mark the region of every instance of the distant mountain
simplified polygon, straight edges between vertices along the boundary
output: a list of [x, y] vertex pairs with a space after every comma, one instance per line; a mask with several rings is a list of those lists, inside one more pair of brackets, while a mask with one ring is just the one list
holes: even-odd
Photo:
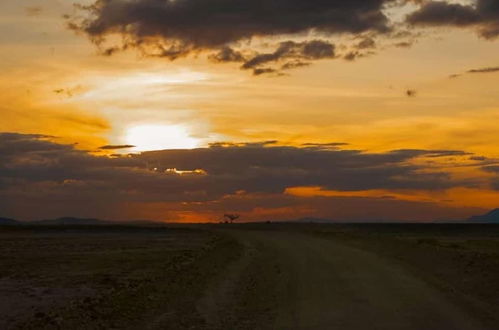
[[0, 218], [0, 225], [13, 225], [22, 224], [19, 221], [7, 218]]
[[468, 219], [469, 222], [482, 223], [499, 223], [499, 208], [497, 208], [483, 215], [478, 216], [474, 216]]
[[103, 220], [95, 219], [80, 218], [66, 217], [61, 217], [63, 218], [54, 219], [40, 220], [31, 222], [31, 224], [40, 225], [65, 225], [63, 226], [72, 225], [108, 225], [114, 223], [112, 222]]

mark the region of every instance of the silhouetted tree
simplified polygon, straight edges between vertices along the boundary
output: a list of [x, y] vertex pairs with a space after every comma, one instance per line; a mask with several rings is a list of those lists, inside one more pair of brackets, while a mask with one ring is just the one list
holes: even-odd
[[240, 218], [240, 215], [238, 214], [224, 214], [224, 219], [227, 219], [228, 221], [228, 222], [232, 223], [236, 220]]

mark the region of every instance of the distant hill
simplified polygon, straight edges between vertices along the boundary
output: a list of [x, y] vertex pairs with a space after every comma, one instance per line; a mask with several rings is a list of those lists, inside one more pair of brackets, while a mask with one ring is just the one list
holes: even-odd
[[103, 220], [88, 218], [81, 218], [65, 217], [61, 217], [63, 218], [41, 220], [30, 222], [30, 224], [41, 225], [97, 225], [106, 225], [113, 224], [113, 222]]
[[483, 215], [478, 216], [474, 216], [468, 219], [469, 222], [482, 223], [499, 223], [499, 208], [497, 208]]
[[144, 226], [153, 226], [162, 225], [162, 223], [146, 220], [119, 221], [112, 221], [89, 218], [63, 217], [61, 218], [32, 221], [28, 224], [35, 225], [63, 226], [81, 225], [85, 226], [106, 225], [121, 225]]
[[7, 218], [0, 218], [0, 225], [13, 225], [22, 224], [19, 221]]

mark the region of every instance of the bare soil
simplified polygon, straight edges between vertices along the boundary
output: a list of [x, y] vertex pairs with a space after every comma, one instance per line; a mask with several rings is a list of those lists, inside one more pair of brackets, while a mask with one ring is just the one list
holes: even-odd
[[68, 227], [18, 227], [0, 228], [0, 329], [343, 329], [499, 329], [499, 232], [494, 225], [351, 225], [276, 224], [254, 224], [248, 225], [180, 226], [143, 228], [130, 226]]

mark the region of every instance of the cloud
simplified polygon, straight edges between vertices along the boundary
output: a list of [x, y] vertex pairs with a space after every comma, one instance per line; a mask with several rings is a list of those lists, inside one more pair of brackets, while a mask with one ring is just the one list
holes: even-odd
[[[289, 69], [308, 65], [304, 61], [316, 60], [335, 57], [335, 45], [323, 40], [313, 40], [299, 43], [291, 41], [282, 42], [274, 52], [268, 53], [258, 54], [249, 59], [245, 60], [245, 62], [242, 66], [242, 69], [248, 70], [249, 69], [253, 70], [254, 74], [258, 74], [259, 70], [265, 70], [267, 65], [271, 63], [286, 61], [281, 67], [282, 70]], [[277, 70], [271, 68], [272, 72]]]
[[446, 1], [428, 1], [423, 3], [420, 9], [408, 16], [407, 22], [413, 25], [434, 26], [451, 26], [464, 28], [471, 27], [476, 29], [481, 36], [487, 39], [494, 39], [499, 36], [499, 3], [495, 0], [475, 0], [473, 5], [466, 5], [455, 3], [450, 3]]
[[[472, 69], [465, 72], [467, 74], [481, 74], [494, 73], [499, 72], [499, 67], [484, 67], [486, 68]], [[453, 74], [449, 76], [449, 78], [454, 79], [462, 76], [462, 74]]]
[[136, 146], [132, 145], [107, 145], [99, 147], [99, 149], [104, 150], [113, 150], [126, 149], [133, 148]]
[[[305, 36], [310, 33], [327, 37], [342, 34], [360, 34], [365, 32], [384, 33], [390, 31], [391, 25], [383, 10], [386, 3], [391, 3], [395, 0], [333, 0], [329, 1], [313, 0], [308, 1], [296, 0], [259, 1], [237, 0], [180, 0], [96, 0], [92, 5], [77, 5], [78, 15], [68, 16], [70, 28], [85, 34], [101, 48], [103, 54], [110, 55], [120, 50], [135, 49], [148, 56], [164, 57], [173, 60], [185, 56], [207, 51], [212, 59], [218, 62], [242, 62], [244, 58], [239, 48], [248, 41], [279, 36]], [[331, 45], [321, 44], [313, 40], [305, 40], [301, 55], [314, 60], [331, 57]], [[256, 55], [255, 57], [271, 58], [279, 54], [281, 44], [274, 53]], [[106, 41], [115, 39], [116, 35], [121, 39], [116, 45]], [[271, 71], [264, 68], [258, 68], [258, 72]], [[249, 51], [256, 51], [249, 46]]]
[[287, 41], [279, 43], [276, 49], [270, 53], [261, 53], [255, 52], [246, 55], [229, 47], [224, 47], [219, 51], [209, 57], [212, 61], [220, 63], [225, 62], [243, 62], [241, 68], [245, 70], [252, 70], [254, 75], [260, 75], [266, 73], [281, 73], [279, 72], [311, 65], [308, 61], [317, 60], [335, 57], [335, 45], [327, 41], [318, 39], [301, 42]]
[[84, 89], [84, 87], [82, 86], [74, 86], [76, 87], [66, 88], [60, 88], [53, 90], [54, 93], [60, 95], [70, 98], [77, 94], [81, 93]]
[[473, 69], [466, 72], [470, 73], [490, 73], [499, 72], [499, 67], [488, 67], [487, 68]]
[[407, 91], [406, 89], [406, 95], [409, 97], [413, 97], [417, 96], [417, 91], [412, 89], [408, 89]]
[[492, 178], [491, 187], [494, 189], [499, 191], [499, 164], [498, 166], [497, 163], [494, 165], [487, 165], [482, 167], [482, 170], [488, 173], [496, 175]]
[[[115, 207], [116, 212], [124, 212], [123, 207], [129, 203], [152, 205], [159, 203], [172, 203], [176, 205], [204, 205], [208, 208], [214, 203], [222, 203], [227, 196], [244, 195], [272, 196], [284, 194], [289, 187], [320, 187], [328, 190], [343, 191], [384, 190], [399, 189], [436, 191], [453, 187], [473, 187], [477, 184], [472, 180], [456, 180], [448, 172], [414, 161], [421, 158], [434, 159], [463, 156], [470, 157], [466, 152], [448, 150], [423, 150], [407, 149], [376, 153], [338, 149], [345, 144], [334, 143], [297, 146], [282, 146], [273, 141], [242, 144], [219, 143], [204, 148], [180, 150], [163, 150], [113, 157], [100, 156], [78, 149], [71, 145], [57, 143], [52, 137], [30, 134], [0, 133], [0, 207], [15, 212], [33, 210], [33, 217], [44, 209], [51, 210], [59, 208], [66, 210], [82, 210], [82, 205], [98, 205], [103, 209]], [[30, 208], [29, 205], [42, 205], [38, 208]]]
[[387, 18], [382, 11], [385, 0], [360, 0], [346, 1], [342, 0], [320, 1], [315, 0], [304, 2], [300, 0], [255, 1], [237, 0], [207, 0], [203, 1], [191, 0], [175, 1], [153, 0], [98, 0], [92, 5], [79, 7], [90, 15], [80, 22], [76, 27], [90, 36], [99, 38], [115, 33], [125, 34], [138, 44], [150, 37], [160, 37], [166, 41], [177, 42], [182, 49], [190, 49], [219, 48], [231, 43], [256, 37], [295, 34], [314, 30], [328, 34], [337, 33], [358, 33], [371, 30], [376, 31], [387, 31], [389, 27]]
[[[273, 145], [274, 141], [258, 144], [215, 144], [210, 147], [188, 150], [169, 150], [146, 152], [117, 159], [93, 155], [68, 145], [51, 142], [46, 136], [5, 133], [0, 135], [0, 154], [3, 160], [0, 170], [0, 178], [5, 179], [17, 179], [29, 182], [79, 180], [91, 182], [101, 181], [112, 189], [118, 189], [130, 183], [129, 189], [142, 189], [144, 193], [164, 186], [165, 195], [180, 196], [190, 190], [207, 192], [212, 199], [241, 190], [256, 192], [282, 192], [289, 186], [323, 186], [329, 189], [344, 190], [387, 189], [391, 188], [432, 189], [445, 188], [459, 183], [452, 182], [446, 172], [422, 173], [421, 167], [408, 163], [419, 156], [433, 158], [466, 155], [459, 151], [397, 150], [385, 153], [367, 153], [355, 150], [338, 150], [335, 145], [310, 145], [299, 147]], [[171, 175], [168, 169], [174, 168], [183, 171], [203, 170], [202, 174], [184, 177]]]
[[369, 37], [366, 37], [356, 45], [356, 48], [359, 49], [369, 49], [376, 48], [376, 44], [375, 40]]
[[349, 146], [348, 145], [348, 143], [338, 142], [332, 142], [328, 143], [306, 143], [302, 144], [302, 146], [311, 148], [326, 149], [338, 149], [341, 147]]
[[244, 62], [245, 58], [242, 53], [231, 48], [232, 47], [225, 46], [216, 53], [211, 55], [209, 57], [212, 61], [221, 63], [228, 62]]
[[39, 6], [27, 6], [29, 7], [25, 7], [25, 12], [27, 16], [33, 17], [38, 16], [43, 12], [43, 8]]
[[401, 41], [403, 42], [398, 42], [394, 44], [395, 47], [400, 48], [408, 48], [413, 47], [411, 46], [415, 43], [412, 41]]
[[490, 166], [484, 166], [482, 169], [487, 172], [495, 173], [499, 174], [499, 166], [497, 165], [494, 165]]
[[364, 53], [357, 51], [350, 51], [343, 56], [343, 59], [347, 61], [354, 61], [360, 58], [366, 57], [367, 56], [375, 54], [371, 52]]
[[466, 26], [473, 25], [479, 22], [479, 17], [475, 9], [471, 6], [452, 3], [448, 3], [444, 1], [430, 1], [424, 4], [420, 9], [408, 16], [408, 22], [412, 24], [435, 25], [443, 25]]
[[[76, 14], [66, 16], [70, 28], [88, 37], [99, 49], [102, 55], [111, 56], [118, 52], [132, 49], [147, 57], [157, 57], [173, 60], [191, 55], [206, 54], [214, 63], [242, 63], [241, 68], [252, 71], [254, 75], [271, 74], [281, 75], [284, 71], [311, 65], [315, 60], [340, 57], [349, 61], [375, 54], [374, 49], [385, 49], [382, 41], [391, 41], [386, 45], [405, 48], [411, 47], [423, 34], [414, 31], [414, 26], [473, 28], [484, 38], [493, 39], [499, 35], [499, 6], [496, 0], [474, 0], [474, 4], [468, 5], [453, 1], [379, 0], [333, 0], [329, 1], [315, 0], [278, 0], [274, 1], [224, 0], [95, 0], [88, 5], [77, 5]], [[405, 24], [392, 19], [391, 12], [404, 8], [408, 1], [420, 7], [406, 16]], [[358, 43], [337, 44], [334, 37], [346, 35]], [[336, 54], [336, 49], [347, 49], [343, 54]]]
[[285, 71], [288, 70], [305, 67], [312, 65], [308, 62], [304, 62], [299, 60], [295, 60], [295, 61], [288, 62], [284, 64], [281, 66], [281, 70]]

